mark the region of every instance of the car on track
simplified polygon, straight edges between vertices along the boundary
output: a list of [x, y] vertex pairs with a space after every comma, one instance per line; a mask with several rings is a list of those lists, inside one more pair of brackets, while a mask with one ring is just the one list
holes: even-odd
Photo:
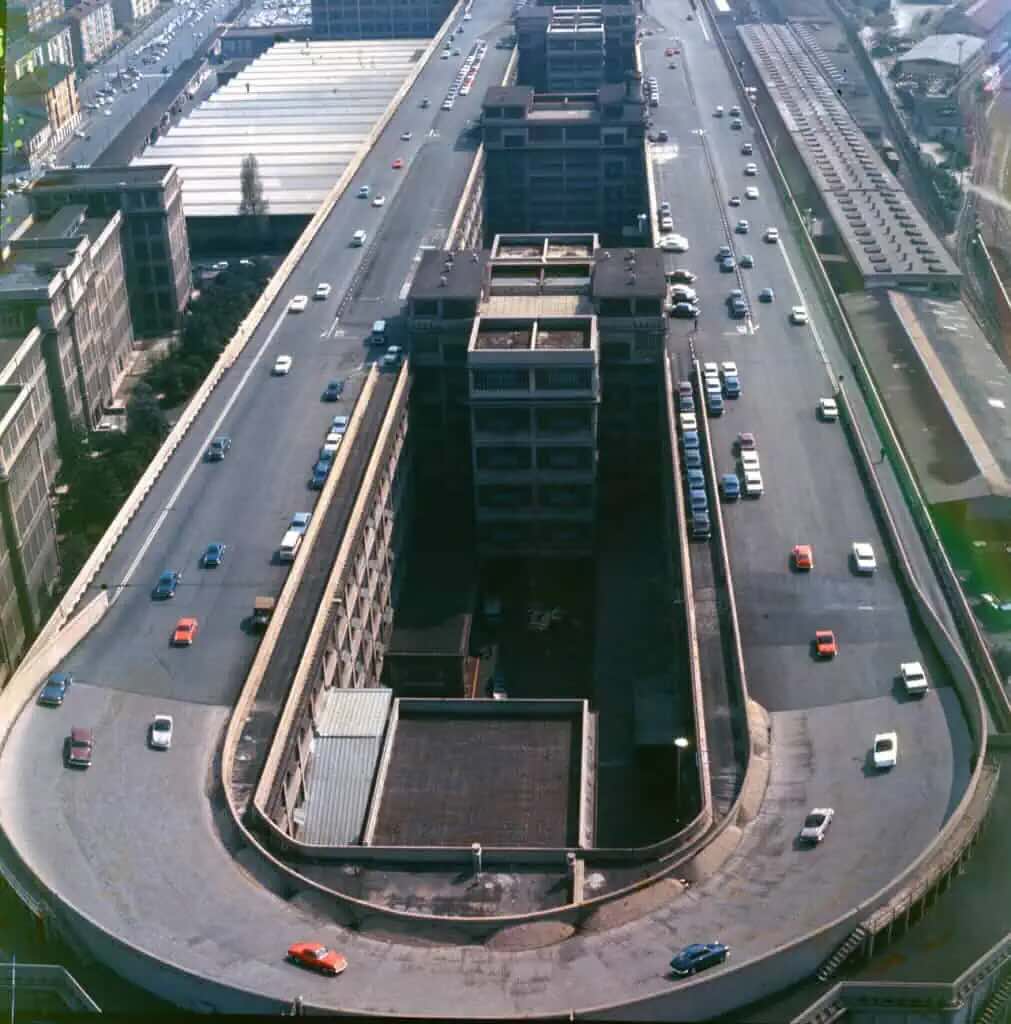
[[742, 298], [734, 298], [728, 303], [729, 315], [734, 319], [742, 319], [748, 316], [749, 310], [746, 301]]
[[779, 240], [779, 233], [777, 228], [768, 226], [763, 235], [765, 241], [769, 243], [777, 243]]
[[358, 190], [357, 195], [358, 198], [369, 198], [371, 189], [369, 185], [361, 185]]
[[222, 563], [227, 546], [223, 543], [215, 542], [208, 545], [202, 556], [201, 563], [204, 568], [212, 568], [219, 567]]
[[757, 164], [750, 162], [745, 165], [744, 170], [744, 176], [756, 176], [758, 172]]
[[739, 234], [745, 234], [749, 233], [750, 227], [749, 221], [745, 219], [739, 219], [735, 226], [735, 232]]
[[872, 545], [866, 542], [854, 542], [852, 546], [852, 556], [854, 569], [857, 574], [870, 575], [874, 573], [877, 567], [875, 554]]
[[793, 547], [791, 554], [793, 566], [797, 571], [811, 571], [814, 567], [813, 549], [811, 545], [805, 544], [798, 544]]
[[733, 257], [733, 249], [728, 245], [721, 245], [718, 250], [715, 258], [717, 262], [719, 262], [729, 257]]
[[805, 307], [801, 306], [795, 306], [791, 308], [789, 316], [790, 323], [794, 325], [806, 325], [809, 321], [808, 313]]
[[745, 190], [745, 197], [749, 200], [757, 200], [760, 196], [759, 189], [755, 186], [748, 186]]
[[681, 977], [693, 975], [702, 970], [724, 963], [729, 956], [730, 948], [718, 941], [701, 944], [697, 943], [687, 946], [673, 957], [669, 965], [672, 974]]
[[735, 194], [731, 196], [729, 200], [728, 205], [735, 208], [741, 206], [742, 202], [741, 197]]
[[876, 734], [874, 738], [872, 753], [874, 767], [880, 770], [890, 769], [896, 766], [898, 757], [897, 733], [893, 731]]
[[734, 443], [734, 447], [737, 452], [742, 453], [757, 450], [757, 442], [754, 434], [750, 432], [742, 432], [737, 435]]
[[94, 735], [92, 729], [84, 727], [74, 726], [64, 743], [64, 755], [66, 766], [71, 767], [88, 768], [92, 765], [94, 745]]
[[331, 422], [330, 431], [341, 434], [345, 433], [348, 427], [349, 421], [349, 416], [344, 414], [334, 416]]
[[753, 144], [750, 142], [746, 142], [742, 144], [741, 150], [741, 154], [744, 155], [749, 156], [753, 154]]
[[830, 630], [816, 630], [815, 635], [815, 653], [819, 658], [828, 659], [833, 658], [838, 652], [838, 648], [834, 632]]
[[379, 194], [372, 199], [371, 204], [374, 208], [379, 208], [384, 206], [386, 202], [386, 198], [385, 195]]
[[411, 131], [407, 130], [401, 133], [400, 137], [401, 141], [411, 141], [413, 136]]
[[199, 631], [199, 624], [197, 619], [193, 617], [185, 617], [178, 620], [171, 641], [173, 646], [192, 646]]
[[149, 744], [152, 749], [167, 750], [171, 747], [174, 723], [171, 715], [156, 714], [149, 727]]
[[681, 235], [673, 234], [662, 237], [657, 245], [663, 252], [683, 253], [689, 250], [689, 241]]
[[755, 260], [753, 255], [749, 254], [744, 254], [740, 257], [739, 266], [743, 269], [752, 269], [755, 265]]
[[716, 105], [714, 112], [714, 117], [722, 118], [724, 114], [724, 107], [721, 105]]
[[720, 268], [721, 272], [733, 272], [736, 267], [736, 262], [733, 256], [724, 257], [720, 262]]
[[819, 403], [817, 411], [820, 419], [826, 422], [832, 422], [838, 419], [838, 405], [834, 398], [823, 397], [819, 399]]
[[328, 382], [322, 395], [322, 400], [329, 402], [338, 401], [343, 394], [344, 388], [344, 381], [341, 379], [333, 379]]
[[347, 960], [343, 955], [319, 943], [311, 942], [298, 942], [291, 945], [286, 953], [288, 961], [297, 965], [327, 976], [336, 976], [342, 973], [347, 967]]
[[685, 302], [695, 304], [698, 298], [696, 290], [685, 284], [679, 284], [671, 287], [670, 292], [670, 296], [672, 303]]
[[155, 599], [167, 599], [174, 598], [176, 593], [177, 588], [182, 578], [182, 573], [178, 571], [165, 571], [159, 577], [152, 594]]
[[404, 162], [402, 158], [396, 158], [392, 163], [392, 169], [398, 170], [404, 168]]
[[291, 299], [287, 310], [291, 313], [303, 313], [307, 307], [309, 301], [307, 295], [297, 295]]
[[272, 369], [272, 375], [279, 376], [289, 375], [293, 362], [291, 355], [279, 355], [274, 362]]
[[669, 58], [674, 56], [674, 48], [667, 48], [665, 51], [665, 56]]
[[730, 473], [721, 475], [719, 484], [720, 492], [724, 499], [731, 501], [737, 500], [741, 494], [740, 481], [736, 474]]
[[313, 296], [314, 300], [324, 300], [328, 299], [331, 293], [331, 284], [324, 282], [322, 282], [317, 285]]
[[820, 844], [825, 838], [834, 818], [835, 812], [833, 808], [813, 808], [806, 817], [799, 835], [799, 840], [806, 844]]
[[73, 680], [72, 674], [63, 672], [54, 672], [49, 676], [38, 697], [38, 703], [44, 706], [57, 707], [63, 704]]
[[759, 301], [765, 303], [770, 303], [774, 301], [775, 295], [773, 288], [769, 287], [761, 289], [758, 295]]
[[760, 471], [760, 462], [757, 450], [751, 450], [749, 451], [739, 451], [738, 456], [743, 471]]
[[928, 688], [927, 678], [922, 665], [918, 662], [900, 663], [900, 677], [905, 691], [908, 696], [923, 696]]

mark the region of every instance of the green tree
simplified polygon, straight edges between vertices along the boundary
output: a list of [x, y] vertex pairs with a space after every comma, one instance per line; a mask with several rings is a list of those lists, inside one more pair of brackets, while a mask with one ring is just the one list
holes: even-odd
[[250, 153], [243, 160], [240, 172], [240, 182], [241, 196], [238, 212], [255, 234], [260, 235], [266, 233], [269, 202], [263, 197], [263, 188], [256, 156]]
[[169, 432], [166, 418], [151, 387], [143, 379], [135, 386], [127, 407], [127, 415], [128, 433], [154, 438], [160, 441]]

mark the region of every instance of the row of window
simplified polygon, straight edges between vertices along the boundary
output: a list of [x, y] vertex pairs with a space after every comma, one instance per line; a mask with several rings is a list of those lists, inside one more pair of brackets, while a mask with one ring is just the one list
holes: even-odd
[[478, 509], [518, 510], [539, 507], [558, 510], [584, 510], [592, 507], [594, 496], [593, 484], [542, 484], [536, 486], [528, 484], [504, 484], [482, 485], [477, 488]]
[[[592, 368], [555, 367], [548, 369], [534, 369], [533, 374], [533, 389], [538, 390], [589, 390], [594, 387], [595, 375]], [[503, 369], [501, 370], [473, 370], [471, 375], [473, 391], [531, 390], [531, 372], [526, 369]]]
[[583, 472], [592, 470], [595, 463], [595, 452], [590, 446], [570, 447], [556, 447], [544, 446], [535, 448], [512, 446], [490, 446], [475, 448], [475, 459], [478, 470], [501, 471], [527, 471], [532, 469], [535, 459], [537, 470]]
[[539, 436], [568, 435], [593, 432], [595, 422], [595, 412], [594, 408], [546, 409], [506, 408], [487, 409], [474, 408], [472, 420], [475, 434], [509, 434], [530, 436], [532, 411], [534, 428]]

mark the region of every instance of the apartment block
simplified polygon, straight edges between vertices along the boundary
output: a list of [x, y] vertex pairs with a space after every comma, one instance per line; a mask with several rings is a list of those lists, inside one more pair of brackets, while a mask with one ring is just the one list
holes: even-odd
[[113, 13], [116, 26], [122, 29], [147, 18], [157, 9], [158, 0], [112, 0]]
[[191, 289], [191, 271], [188, 237], [183, 209], [180, 177], [173, 165], [152, 166], [91, 168], [49, 172], [35, 182], [26, 194], [32, 213], [39, 218], [50, 217], [65, 205], [84, 204], [90, 217], [110, 217], [119, 212], [123, 222], [122, 247], [133, 328], [138, 337], [168, 332], [176, 328], [188, 303]]
[[29, 32], [37, 32], [47, 25], [62, 18], [65, 10], [62, 0], [13, 0], [8, 5], [8, 29], [13, 33], [22, 20], [25, 23]]
[[91, 218], [83, 206], [66, 206], [46, 221], [33, 220], [3, 250], [0, 266], [0, 307], [4, 311], [0, 327], [4, 334], [26, 332], [36, 325], [41, 331], [57, 422], [61, 429], [94, 429], [125, 371], [133, 340], [120, 242], [122, 216], [117, 212], [108, 218]]
[[644, 243], [648, 205], [644, 161], [645, 114], [639, 77], [631, 74], [626, 85], [606, 84], [594, 93], [538, 94], [529, 86], [492, 87], [487, 91], [483, 105], [482, 123], [486, 158], [485, 199], [485, 226], [487, 235], [515, 232], [598, 232], [606, 244]]
[[49, 598], [60, 574], [55, 527], [49, 496], [59, 466], [55, 418], [42, 349], [43, 334], [36, 326], [25, 335], [0, 336], [0, 520], [3, 530], [0, 540], [0, 680], [7, 677], [47, 614]]
[[27, 70], [17, 79], [9, 83], [5, 104], [6, 119], [5, 134], [12, 142], [16, 151], [31, 165], [37, 165], [54, 145], [58, 145], [69, 137], [80, 122], [81, 114], [73, 70], [64, 64], [32, 64], [31, 70]]
[[[551, 0], [525, 4], [516, 14], [516, 28], [518, 49], [517, 84], [529, 86], [540, 92], [592, 90], [605, 83], [623, 83], [626, 75], [636, 69], [635, 48], [637, 25], [637, 6], [632, 2], [599, 4], [555, 3]], [[551, 84], [567, 81], [566, 74], [584, 85]]]
[[13, 81], [17, 81], [41, 67], [49, 65], [61, 65], [67, 68], [74, 68], [74, 54], [70, 27], [61, 23], [51, 23], [44, 26], [37, 31], [29, 33], [26, 27], [25, 32], [10, 36], [6, 60], [8, 75], [13, 77]]
[[66, 15], [66, 24], [70, 27], [76, 63], [92, 65], [98, 62], [107, 54], [114, 44], [116, 36], [115, 22], [112, 5], [106, 0], [81, 0], [68, 9]]
[[328, 39], [422, 38], [434, 35], [453, 7], [451, 0], [312, 0], [312, 17], [313, 39]]

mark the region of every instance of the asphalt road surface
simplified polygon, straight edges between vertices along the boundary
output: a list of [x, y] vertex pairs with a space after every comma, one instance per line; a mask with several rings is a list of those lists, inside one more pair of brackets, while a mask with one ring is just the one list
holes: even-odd
[[[787, 329], [784, 310], [797, 293], [808, 301], [819, 337], [828, 332], [791, 242], [767, 251], [751, 236], [759, 267], [751, 274], [777, 288], [777, 303], [743, 334], [720, 314], [719, 296], [729, 283], [711, 261], [721, 237], [720, 196], [741, 183], [738, 144], [749, 132], [712, 138], [718, 185], [712, 186], [693, 130], [711, 126], [710, 105], [738, 101], [703, 19], [686, 25], [678, 2], [646, 43], [648, 72], [669, 35], [679, 32], [699, 107], [674, 80], [665, 86], [658, 117], [669, 118], [677, 148], [664, 165], [664, 189], [691, 196], [677, 213], [705, 294], [699, 347], [706, 358], [734, 357], [741, 364], [744, 395], [714, 431], [721, 465], [730, 466], [727, 444], [737, 428], [758, 432], [767, 496], [727, 511], [753, 693], [773, 711], [773, 765], [761, 813], [719, 875], [620, 929], [522, 952], [397, 944], [337, 929], [259, 888], [219, 842], [206, 796], [212, 756], [253, 651], [253, 642], [239, 627], [256, 593], [278, 591], [285, 571], [271, 560], [290, 514], [313, 505], [305, 480], [330, 415], [351, 405], [320, 404], [319, 393], [327, 377], [362, 373], [362, 323], [396, 309], [421, 244], [439, 244], [472, 156], [460, 136], [506, 58], [493, 41], [507, 30], [508, 3], [478, 0], [462, 49], [480, 34], [491, 43], [477, 89], [450, 113], [418, 110], [419, 96], [428, 95], [436, 108], [458, 62], [437, 61], [427, 68], [256, 335], [209, 404], [101, 573], [117, 600], [104, 621], [67, 660], [80, 679], [61, 710], [30, 706], [14, 728], [0, 766], [0, 824], [44, 881], [107, 928], [166, 960], [257, 993], [355, 1011], [488, 1017], [555, 1012], [670, 993], [667, 1019], [697, 1018], [733, 992], [719, 969], [686, 986], [664, 976], [672, 947], [717, 936], [734, 948], [732, 967], [848, 910], [896, 875], [936, 834], [966, 784], [969, 745], [954, 693], [932, 663], [934, 688], [923, 702], [906, 704], [895, 698], [890, 680], [899, 660], [917, 652], [916, 640], [839, 429], [814, 423], [812, 407], [828, 381], [812, 329]], [[282, 960], [289, 941], [318, 937], [339, 947], [352, 965], [336, 982], [307, 975]], [[371, 252], [347, 248], [352, 231], [361, 226], [383, 244], [356, 302], [335, 325], [332, 307]], [[72, 723], [96, 728], [95, 766], [83, 774], [61, 768], [60, 746]], [[801, 851], [793, 841], [807, 808], [834, 805], [837, 825], [822, 848]], [[866, 766], [871, 734], [887, 727], [900, 731], [901, 762], [889, 776], [874, 776]], [[875, 542], [882, 568], [871, 581], [850, 577], [844, 553], [857, 537]], [[177, 741], [168, 754], [145, 750], [145, 727], [157, 710], [176, 714]], [[838, 629], [843, 652], [834, 664], [816, 665], [809, 656], [810, 630], [824, 623]], [[797, 539], [814, 543], [819, 566], [810, 578], [792, 577], [785, 556]], [[177, 616], [198, 615], [202, 632], [194, 649], [171, 650], [167, 639]], [[298, 316], [284, 312], [292, 294], [310, 294], [318, 280], [330, 280], [335, 296]], [[178, 597], [158, 605], [148, 593], [165, 567], [185, 571]], [[205, 442], [224, 431], [235, 443], [223, 464], [201, 462]], [[198, 569], [199, 552], [212, 539], [231, 545], [222, 568]], [[754, 223], [785, 223], [770, 188], [750, 214]], [[353, 197], [364, 181], [391, 197], [380, 211]], [[268, 367], [282, 351], [295, 358], [291, 376], [272, 379]], [[674, 324], [671, 344], [682, 359], [686, 344]], [[407, 125], [415, 132], [410, 144], [398, 140]]]

